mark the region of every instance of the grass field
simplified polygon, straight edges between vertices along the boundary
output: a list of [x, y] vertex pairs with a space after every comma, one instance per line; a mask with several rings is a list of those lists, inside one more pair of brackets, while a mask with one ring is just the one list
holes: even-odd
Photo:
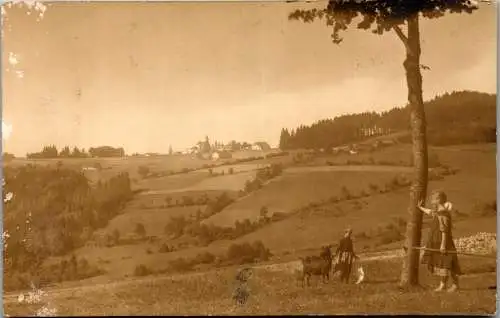
[[[185, 187], [181, 187], [169, 186], [162, 188], [164, 183], [158, 180], [154, 190], [151, 190], [147, 193], [162, 194], [199, 191], [238, 191], [243, 189], [246, 181], [254, 179], [256, 172], [251, 170], [250, 170], [248, 171], [243, 171], [233, 174], [228, 174], [209, 177], [206, 175], [200, 176], [202, 172], [194, 172], [188, 177], [193, 183]], [[183, 180], [182, 176], [179, 180]], [[147, 184], [151, 186], [151, 183]], [[162, 190], [158, 190], [159, 187]]]
[[[304, 165], [286, 167], [282, 175], [272, 180], [261, 189], [240, 199], [203, 222], [224, 226], [234, 226], [234, 221], [246, 219], [257, 220], [261, 207], [266, 206], [270, 213], [281, 212], [290, 214], [286, 219], [266, 225], [233, 241], [216, 241], [204, 247], [191, 247], [168, 253], [158, 253], [159, 244], [168, 241], [163, 230], [171, 216], [190, 215], [203, 206], [162, 208], [168, 196], [174, 201], [185, 196], [207, 195], [214, 198], [224, 192], [234, 193], [243, 187], [245, 181], [254, 175], [256, 169], [270, 163], [283, 162], [291, 164], [291, 157], [272, 158], [230, 166], [214, 168], [213, 173], [224, 169], [225, 175], [211, 177], [206, 169], [167, 177], [140, 179], [134, 184], [134, 188], [143, 189], [118, 217], [113, 219], [103, 231], [118, 230], [124, 235], [133, 231], [136, 223], [143, 223], [149, 235], [159, 236], [159, 241], [116, 246], [108, 248], [81, 248], [74, 253], [78, 256], [83, 256], [106, 271], [104, 275], [79, 282], [64, 282], [59, 287], [78, 286], [71, 290], [49, 295], [51, 305], [57, 307], [59, 315], [111, 314], [116, 315], [192, 314], [209, 313], [213, 314], [374, 313], [491, 313], [495, 311], [495, 292], [486, 288], [495, 283], [495, 264], [483, 259], [461, 258], [471, 274], [463, 278], [464, 290], [454, 295], [432, 293], [428, 289], [433, 280], [424, 273], [422, 279], [424, 290], [401, 293], [396, 288], [400, 265], [398, 260], [373, 261], [366, 264], [368, 278], [364, 284], [339, 287], [338, 283], [321, 284], [313, 281], [313, 286], [306, 290], [296, 287], [292, 277], [285, 272], [272, 272], [262, 269], [256, 270], [250, 284], [251, 297], [247, 305], [241, 308], [234, 307], [231, 297], [235, 268], [225, 268], [172, 278], [166, 274], [137, 280], [131, 278], [135, 266], [142, 264], [154, 270], [166, 269], [169, 261], [181, 257], [193, 257], [202, 252], [223, 255], [230, 244], [260, 240], [274, 253], [270, 264], [292, 261], [305, 254], [316, 254], [320, 245], [336, 243], [347, 225], [354, 229], [355, 248], [360, 253], [401, 247], [401, 240], [397, 238], [383, 242], [384, 230], [399, 218], [407, 219], [408, 188], [335, 203], [327, 201], [333, 197], [340, 196], [343, 186], [353, 195], [363, 191], [370, 192], [370, 184], [380, 187], [398, 175], [408, 175], [412, 170], [399, 164], [410, 158], [410, 148], [405, 145], [397, 145], [369, 154], [376, 162], [390, 159], [399, 166], [376, 165], [325, 166], [326, 161], [368, 160], [367, 154], [347, 156], [322, 156]], [[483, 232], [496, 232], [496, 215], [482, 214], [483, 204], [496, 201], [496, 145], [468, 145], [463, 146], [431, 148], [440, 163], [458, 169], [458, 173], [430, 182], [428, 192], [439, 188], [444, 189], [462, 217], [454, 218], [454, 235], [458, 237]], [[135, 171], [142, 164], [160, 169], [170, 169], [158, 157], [132, 158], [128, 161], [109, 160], [110, 169], [100, 172]], [[5, 305], [5, 313], [21, 315], [35, 308], [10, 302]], [[320, 203], [301, 211], [296, 210], [312, 203]], [[177, 162], [179, 169], [195, 164], [196, 159], [185, 166]], [[80, 164], [91, 165], [88, 161], [73, 159]], [[234, 167], [235, 174], [228, 175], [229, 167]], [[93, 285], [120, 281], [120, 284]], [[199, 167], [207, 161], [199, 161]]]
[[139, 223], [143, 224], [148, 235], [157, 236], [163, 236], [165, 224], [173, 217], [183, 216], [187, 218], [195, 214], [198, 209], [204, 210], [205, 206], [191, 206], [189, 207], [178, 207], [163, 209], [139, 210], [135, 209], [131, 211], [126, 210], [121, 214], [112, 220], [107, 227], [107, 230], [111, 232], [116, 229], [122, 232], [122, 234], [133, 233], [136, 224]]
[[331, 167], [324, 167], [325, 172], [318, 169], [314, 171], [303, 170], [302, 172], [295, 171], [289, 174], [286, 169], [282, 176], [273, 180], [264, 188], [236, 202], [217, 214], [206, 220], [205, 222], [215, 224], [221, 226], [233, 226], [236, 220], [242, 221], [245, 219], [254, 220], [259, 217], [260, 209], [264, 206], [268, 208], [270, 213], [278, 212], [289, 213], [296, 209], [308, 204], [329, 199], [334, 196], [341, 196], [341, 190], [344, 186], [351, 194], [357, 194], [363, 191], [369, 191], [369, 185], [373, 184], [381, 186], [388, 182], [397, 175], [397, 173], [385, 172], [372, 172], [368, 170], [362, 171], [340, 171], [332, 172], [328, 171]]
[[248, 283], [249, 299], [243, 306], [235, 306], [232, 296], [237, 285], [234, 279], [236, 268], [222, 269], [194, 275], [180, 275], [173, 277], [155, 277], [103, 286], [70, 289], [62, 293], [49, 292], [41, 304], [27, 305], [11, 301], [4, 304], [6, 313], [21, 315], [30, 315], [43, 305], [57, 309], [57, 315], [201, 315], [226, 314], [235, 315], [248, 314], [252, 315], [261, 314], [378, 314], [382, 313], [401, 314], [441, 314], [445, 313], [476, 314], [493, 314], [495, 310], [495, 291], [487, 288], [495, 284], [496, 280], [494, 259], [486, 268], [483, 263], [465, 258], [461, 265], [465, 274], [460, 281], [464, 289], [454, 294], [433, 292], [436, 282], [422, 267], [421, 289], [402, 292], [396, 286], [401, 261], [394, 259], [364, 262], [364, 267], [368, 277], [361, 285], [345, 285], [331, 281], [325, 285], [317, 280], [311, 280], [311, 286], [305, 289], [297, 285], [292, 275], [285, 271], [270, 271], [263, 269], [255, 269]]

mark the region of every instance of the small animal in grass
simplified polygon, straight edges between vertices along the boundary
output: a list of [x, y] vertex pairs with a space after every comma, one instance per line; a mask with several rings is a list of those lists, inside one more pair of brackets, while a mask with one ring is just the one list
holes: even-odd
[[246, 304], [250, 295], [247, 284], [249, 279], [252, 275], [252, 270], [249, 268], [244, 268], [238, 272], [235, 278], [237, 282], [238, 285], [235, 290], [233, 294], [233, 299], [236, 303], [236, 304], [241, 306], [242, 305]]

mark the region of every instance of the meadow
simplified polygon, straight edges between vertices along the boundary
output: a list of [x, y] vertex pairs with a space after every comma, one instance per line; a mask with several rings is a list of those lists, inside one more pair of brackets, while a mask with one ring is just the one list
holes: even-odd
[[489, 263], [490, 267], [485, 269], [484, 262], [466, 259], [462, 263], [465, 274], [462, 279], [463, 289], [457, 294], [435, 293], [430, 290], [435, 284], [435, 280], [422, 269], [421, 288], [404, 292], [398, 289], [397, 284], [400, 262], [396, 260], [375, 260], [364, 263], [365, 269], [369, 276], [362, 284], [342, 285], [333, 281], [324, 284], [318, 280], [313, 280], [310, 287], [304, 288], [296, 284], [291, 274], [285, 271], [271, 271], [258, 268], [254, 269], [248, 283], [249, 299], [243, 306], [235, 305], [232, 296], [237, 285], [234, 279], [237, 269], [231, 268], [214, 270], [199, 274], [188, 274], [172, 276], [159, 276], [136, 280], [69, 289], [59, 292], [49, 290], [39, 303], [30, 305], [17, 303], [15, 298], [5, 302], [5, 312], [20, 315], [32, 315], [39, 307], [57, 308], [57, 315], [198, 315], [236, 315], [330, 314], [358, 314], [381, 313], [404, 314], [437, 314], [450, 313], [473, 314], [491, 314], [495, 312], [495, 291], [488, 288], [495, 284], [496, 278], [494, 260]]
[[[320, 154], [305, 163], [297, 163], [294, 152], [286, 156], [215, 167], [210, 172], [205, 161], [194, 159], [167, 159], [159, 157], [115, 159], [67, 159], [62, 164], [79, 168], [97, 163], [110, 168], [92, 171], [97, 181], [118, 172], [128, 171], [133, 177], [132, 186], [137, 192], [124, 209], [99, 232], [106, 233], [119, 232], [122, 237], [132, 234], [138, 223], [144, 224], [147, 239], [108, 247], [81, 247], [73, 253], [98, 265], [103, 271], [102, 275], [79, 281], [63, 282], [48, 287], [50, 303], [62, 315], [219, 314], [376, 313], [434, 313], [438, 312], [491, 313], [495, 312], [495, 291], [487, 288], [495, 283], [495, 264], [486, 259], [462, 258], [469, 274], [463, 278], [464, 290], [455, 295], [436, 295], [429, 291], [433, 279], [423, 270], [422, 289], [403, 293], [396, 288], [400, 265], [400, 259], [366, 261], [367, 280], [360, 285], [342, 286], [333, 281], [325, 285], [315, 281], [309, 289], [297, 288], [292, 274], [286, 270], [271, 271], [257, 265], [250, 282], [251, 298], [245, 306], [236, 308], [230, 296], [234, 288], [233, 276], [239, 266], [205, 266], [194, 268], [194, 273], [178, 274], [168, 272], [169, 262], [181, 258], [189, 259], [204, 252], [223, 257], [231, 245], [262, 241], [272, 254], [272, 258], [260, 264], [286, 264], [297, 260], [299, 256], [317, 254], [320, 246], [337, 243], [346, 227], [354, 228], [355, 249], [362, 255], [376, 251], [399, 250], [402, 243], [408, 198], [407, 186], [388, 187], [397, 180], [410, 180], [410, 146], [399, 144], [375, 152], [350, 155]], [[431, 180], [428, 189], [444, 189], [457, 210], [454, 217], [454, 231], [456, 238], [482, 232], [496, 233], [496, 211], [486, 210], [496, 199], [496, 144], [431, 147], [436, 166], [447, 166], [455, 169], [455, 173]], [[208, 226], [234, 227], [236, 221], [259, 222], [263, 206], [270, 216], [277, 213], [282, 215], [279, 220], [261, 224], [252, 231], [231, 240], [216, 240], [205, 246], [197, 244], [188, 234], [173, 239], [164, 229], [170, 220], [183, 216], [192, 220], [198, 211], [204, 211], [207, 205], [196, 202], [200, 197], [216, 198], [223, 194], [231, 196], [233, 202], [212, 216], [195, 221]], [[258, 169], [277, 163], [283, 164], [284, 171], [257, 190], [242, 194], [246, 181], [255, 178]], [[144, 178], [136, 173], [140, 165], [147, 165], [151, 171], [180, 170], [189, 167], [199, 170], [174, 175]], [[36, 305], [29, 306], [17, 304], [12, 293], [6, 296], [5, 313], [23, 315], [33, 311]], [[152, 270], [148, 277], [134, 277], [134, 270], [141, 265]], [[167, 253], [158, 251], [163, 244], [176, 245], [176, 249]], [[194, 200], [193, 204], [185, 204], [187, 198]], [[46, 264], [60, 259], [53, 257]]]

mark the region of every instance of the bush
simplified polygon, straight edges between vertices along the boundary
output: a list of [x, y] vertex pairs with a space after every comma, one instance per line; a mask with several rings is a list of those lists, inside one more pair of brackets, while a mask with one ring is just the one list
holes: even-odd
[[194, 265], [192, 261], [187, 260], [181, 257], [182, 258], [178, 258], [169, 262], [169, 268], [174, 271], [183, 272], [189, 271], [192, 270]]
[[141, 223], [136, 223], [136, 226], [134, 230], [135, 233], [142, 238], [144, 238], [146, 235], [146, 230], [143, 224]]
[[380, 229], [378, 234], [380, 238], [379, 241], [379, 245], [389, 244], [394, 242], [398, 242], [404, 239], [405, 235], [407, 221], [403, 218], [399, 217], [395, 218], [382, 229]]
[[152, 274], [153, 272], [151, 269], [146, 266], [142, 264], [140, 264], [135, 267], [133, 275], [136, 276], [146, 276]]
[[398, 242], [404, 239], [404, 235], [402, 233], [395, 229], [391, 229], [389, 230], [388, 230], [381, 235], [380, 241], [380, 245], [382, 245], [389, 244], [394, 242]]
[[176, 237], [179, 237], [184, 234], [185, 228], [189, 225], [189, 221], [184, 218], [183, 216], [178, 216], [180, 217], [172, 217], [167, 224], [164, 229], [165, 234], [172, 234]]
[[379, 186], [375, 184], [371, 183], [370, 182], [369, 187], [370, 191], [374, 193], [377, 193], [379, 189]]
[[197, 255], [192, 262], [196, 264], [213, 264], [216, 258], [214, 255], [208, 252], [204, 252]]
[[336, 196], [333, 196], [329, 198], [328, 201], [328, 202], [334, 204], [332, 203], [337, 203], [339, 200], [340, 199]]
[[371, 237], [365, 232], [361, 232], [355, 235], [358, 239], [367, 239]]
[[143, 165], [138, 167], [138, 173], [142, 178], [146, 178], [150, 173], [150, 170], [148, 166], [145, 166]]
[[234, 167], [233, 169], [232, 167], [228, 169], [228, 173], [232, 175], [233, 173], [234, 175]]
[[260, 210], [259, 215], [262, 218], [268, 217], [267, 216], [269, 212], [269, 210], [266, 206], [262, 206]]
[[352, 196], [348, 189], [344, 186], [341, 189], [341, 198], [345, 200], [348, 200], [352, 198]]
[[114, 244], [115, 245], [119, 244], [120, 240], [120, 233], [118, 229], [115, 229], [112, 233], [112, 237]]
[[167, 244], [163, 243], [160, 247], [159, 249], [159, 253], [167, 253], [172, 251], [172, 250]]
[[271, 215], [271, 220], [274, 222], [280, 221], [286, 218], [287, 217], [286, 213], [278, 212], [274, 212], [272, 216]]
[[474, 208], [475, 215], [476, 214], [482, 216], [496, 216], [497, 214], [497, 203], [495, 199], [494, 201], [493, 201], [489, 203], [476, 204]]
[[231, 263], [236, 264], [240, 264], [251, 263], [257, 261], [267, 261], [272, 255], [269, 249], [265, 248], [264, 244], [260, 241], [257, 241], [252, 244], [247, 243], [237, 244], [233, 244], [228, 248], [227, 253], [227, 260]]

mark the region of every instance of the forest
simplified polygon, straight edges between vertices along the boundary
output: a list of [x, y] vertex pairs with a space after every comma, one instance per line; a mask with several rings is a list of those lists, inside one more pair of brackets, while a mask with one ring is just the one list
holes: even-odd
[[4, 193], [13, 193], [12, 198], [4, 203], [4, 231], [8, 237], [4, 246], [4, 289], [26, 287], [18, 280], [24, 275], [39, 275], [41, 268], [41, 264], [47, 257], [64, 255], [83, 245], [90, 239], [95, 230], [106, 226], [108, 221], [116, 215], [132, 197], [133, 193], [130, 186], [130, 179], [127, 173], [121, 173], [103, 182], [91, 185], [88, 180], [81, 172], [61, 167], [54, 168], [49, 166], [26, 165], [21, 167], [4, 167]]
[[[459, 91], [436, 96], [431, 100], [425, 102], [425, 108], [427, 120], [428, 140], [429, 144], [437, 146], [471, 143], [496, 142], [496, 95], [470, 91]], [[304, 149], [318, 149], [322, 148], [329, 149], [338, 146], [362, 141], [370, 137], [409, 131], [409, 108], [401, 107], [378, 113], [370, 112], [344, 115], [329, 119], [321, 120], [309, 126], [302, 125], [290, 131], [284, 127], [281, 131], [280, 146], [281, 150]], [[411, 142], [409, 135], [403, 135], [398, 138], [400, 142], [407, 143]]]

